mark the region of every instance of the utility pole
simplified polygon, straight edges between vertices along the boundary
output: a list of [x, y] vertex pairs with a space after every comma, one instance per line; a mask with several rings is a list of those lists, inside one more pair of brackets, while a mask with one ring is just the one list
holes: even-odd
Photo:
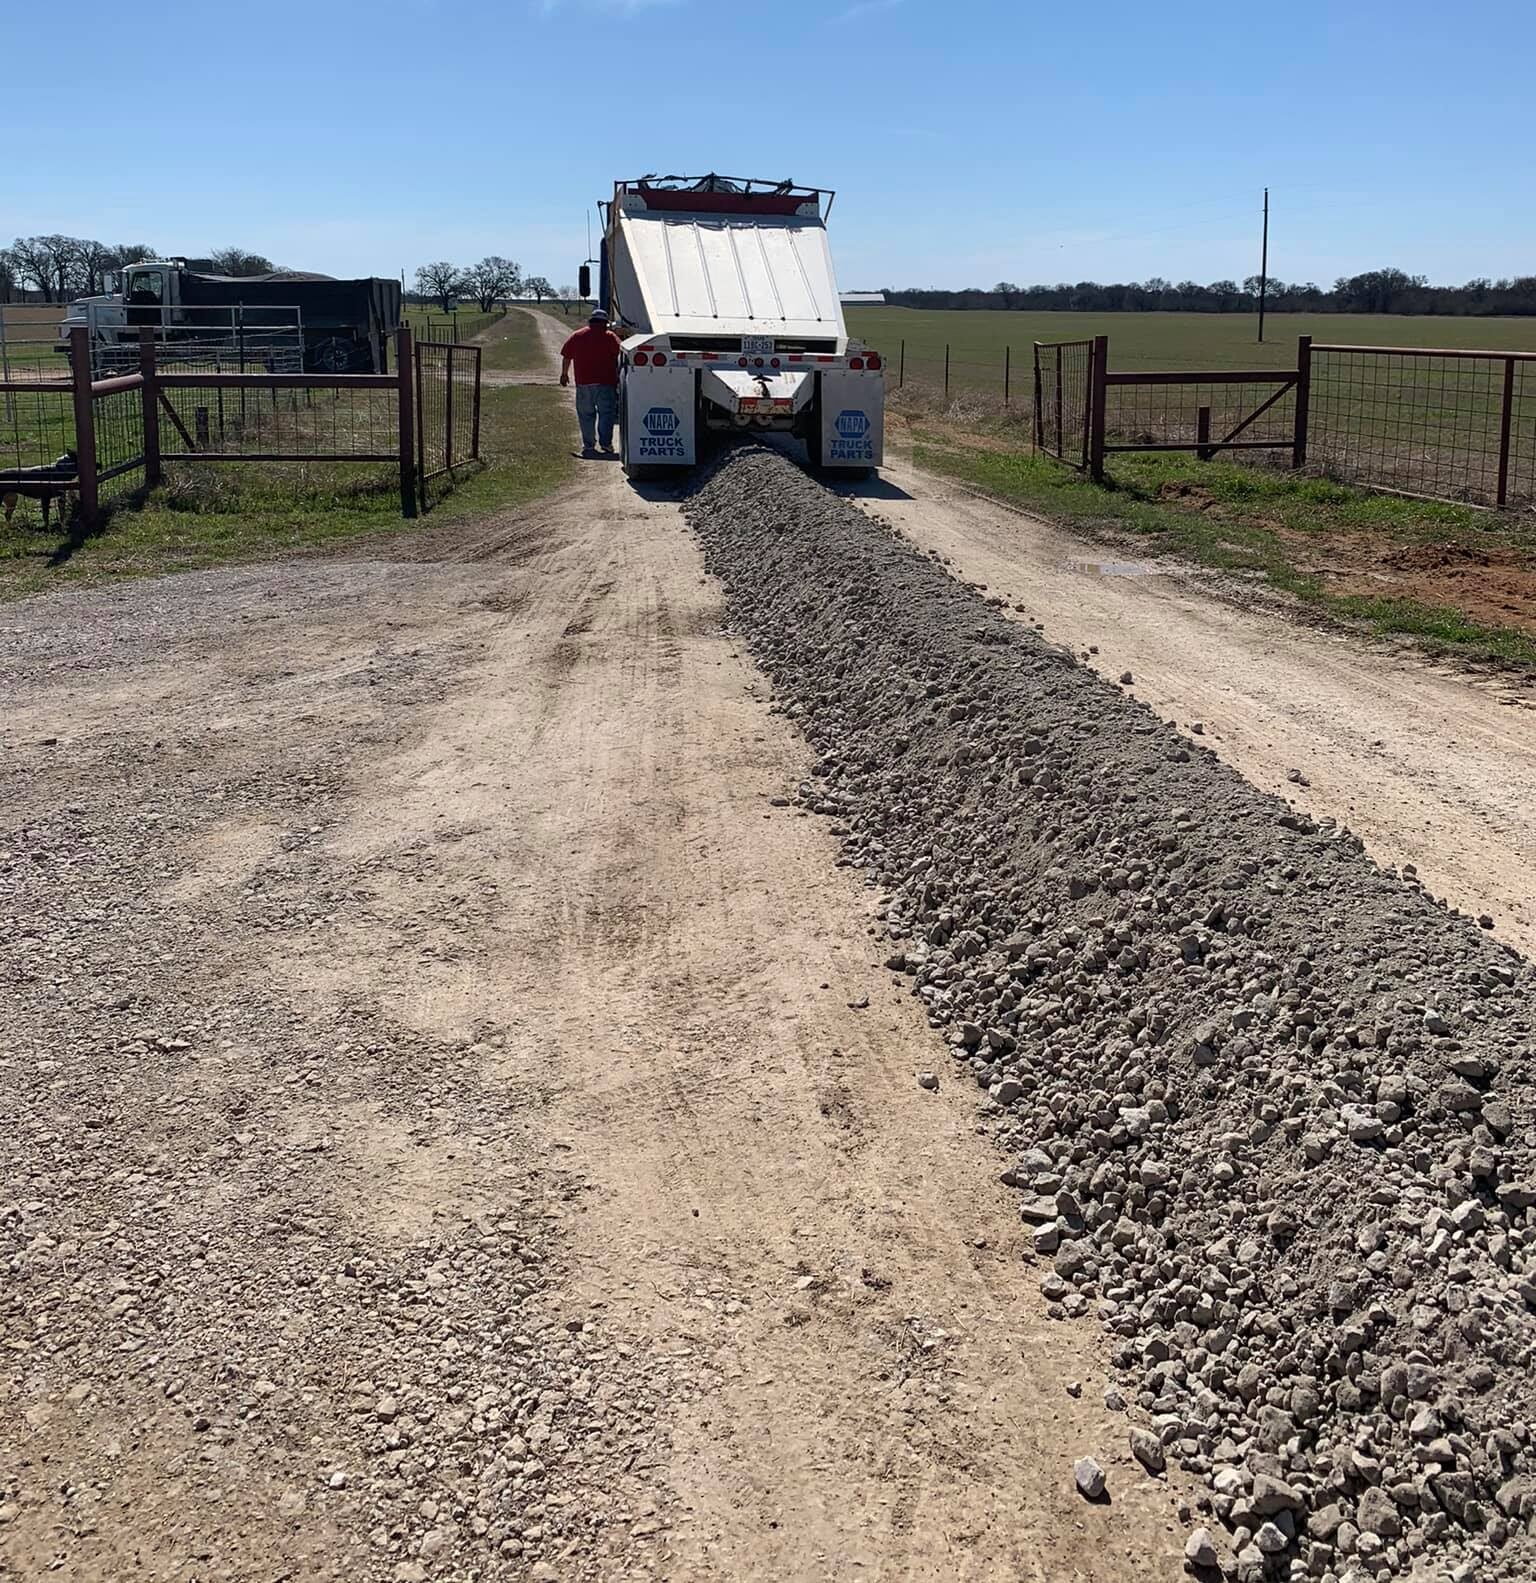
[[1264, 340], [1264, 324], [1267, 290], [1267, 251], [1269, 220], [1269, 194], [1266, 186], [1264, 190], [1263, 207], [1263, 222], [1261, 256], [1261, 267], [1258, 314], [1258, 341], [1261, 345]]

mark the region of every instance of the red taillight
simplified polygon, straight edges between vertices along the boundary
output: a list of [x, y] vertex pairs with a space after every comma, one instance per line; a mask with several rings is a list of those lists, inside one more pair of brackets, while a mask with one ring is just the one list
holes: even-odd
[[764, 359], [761, 357], [756, 357], [753, 361], [753, 366], [760, 368], [764, 366]]
[[651, 361], [654, 366], [661, 366], [667, 363], [667, 355], [663, 352], [657, 351], [652, 354]]
[[744, 368], [748, 366], [748, 360], [744, 355], [738, 358], [739, 367], [740, 366]]
[[866, 360], [866, 369], [873, 371], [878, 371], [882, 366], [882, 358], [877, 354], [870, 354]]
[[849, 359], [849, 369], [857, 371], [862, 371], [864, 367], [864, 360], [860, 357], [854, 357]]
[[773, 357], [770, 362], [770, 366], [776, 369], [781, 367], [781, 360], [777, 357]]
[[648, 354], [644, 351], [637, 351], [633, 356], [632, 361], [635, 366], [644, 366], [648, 364], [649, 360]]

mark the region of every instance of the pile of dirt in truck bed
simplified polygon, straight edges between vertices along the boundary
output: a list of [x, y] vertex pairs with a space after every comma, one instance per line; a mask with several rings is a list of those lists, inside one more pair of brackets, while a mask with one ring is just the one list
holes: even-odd
[[1532, 1426], [1536, 1419], [1536, 1104], [1536, 971], [1404, 875], [1381, 871], [1350, 833], [1258, 791], [1140, 703], [1003, 614], [890, 531], [768, 451], [733, 454], [687, 503], [688, 516], [728, 594], [730, 616], [820, 756], [801, 800], [844, 823], [846, 853], [882, 891], [892, 970], [906, 976], [951, 1048], [954, 1075], [973, 1080], [1021, 1201], [1052, 1313], [1097, 1315], [1110, 1332], [1134, 1451], [1153, 1472], [1171, 1461], [1203, 1477], [1213, 1545], [1191, 1549], [1239, 1578], [1520, 1578], [1536, 1570]]

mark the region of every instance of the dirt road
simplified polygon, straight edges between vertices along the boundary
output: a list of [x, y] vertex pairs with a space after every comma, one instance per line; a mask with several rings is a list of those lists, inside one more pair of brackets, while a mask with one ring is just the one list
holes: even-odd
[[1497, 937], [1536, 955], [1536, 803], [1536, 691], [1507, 679], [1474, 680], [1463, 670], [1214, 598], [1197, 573], [1173, 574], [1165, 565], [1105, 550], [926, 475], [897, 458], [883, 472], [890, 486], [869, 504], [918, 544], [948, 557], [957, 574], [981, 584], [1076, 651], [1112, 680], [1129, 671], [1137, 694], [1167, 720], [1203, 726], [1203, 741], [1255, 784], [1350, 826], [1384, 865], [1414, 864], [1429, 889], [1469, 915], [1491, 915]]
[[525, 316], [534, 322], [544, 355], [542, 366], [533, 369], [515, 370], [485, 368], [481, 375], [486, 384], [495, 386], [536, 384], [545, 385], [557, 382], [560, 363], [560, 349], [573, 328], [579, 328], [579, 323], [564, 326], [549, 315], [540, 311], [513, 306], [507, 312]]
[[[993, 1154], [917, 1005], [880, 967], [870, 905], [824, 825], [777, 803], [807, 771], [804, 745], [720, 623], [719, 597], [670, 501], [641, 499], [600, 463], [568, 495], [525, 516], [410, 546], [414, 560], [326, 561], [197, 574], [12, 605], [0, 615], [4, 785], [0, 832], [0, 956], [4, 956], [0, 1340], [0, 1571], [21, 1578], [1004, 1578], [1133, 1580], [1179, 1576], [1178, 1490], [1146, 1477], [1127, 1455], [1127, 1415], [1107, 1409], [1097, 1326], [1050, 1322]], [[1072, 1459], [1088, 1452], [1108, 1469], [1111, 1501], [1091, 1507], [1073, 1490]]]

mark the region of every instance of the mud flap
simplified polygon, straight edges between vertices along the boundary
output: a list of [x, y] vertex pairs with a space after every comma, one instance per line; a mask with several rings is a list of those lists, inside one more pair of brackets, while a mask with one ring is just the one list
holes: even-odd
[[884, 380], [882, 374], [828, 369], [820, 374], [821, 467], [830, 470], [840, 468], [865, 469], [879, 466], [883, 460]]
[[663, 467], [689, 468], [696, 464], [696, 373], [687, 367], [637, 368], [630, 366], [624, 372], [621, 390], [625, 464], [630, 470]]

